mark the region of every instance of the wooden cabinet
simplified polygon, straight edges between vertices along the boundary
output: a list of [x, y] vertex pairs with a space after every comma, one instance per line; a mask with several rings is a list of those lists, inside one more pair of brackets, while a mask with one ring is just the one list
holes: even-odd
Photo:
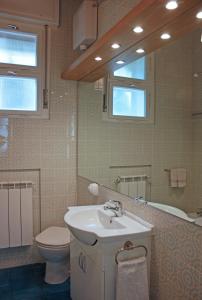
[[37, 0], [33, 1], [21, 0], [15, 1], [17, 0], [1, 0], [1, 8], [0, 15], [9, 18], [13, 18], [22, 19], [26, 21], [31, 19], [33, 22], [48, 25], [54, 25], [58, 26], [59, 24], [59, 0]]

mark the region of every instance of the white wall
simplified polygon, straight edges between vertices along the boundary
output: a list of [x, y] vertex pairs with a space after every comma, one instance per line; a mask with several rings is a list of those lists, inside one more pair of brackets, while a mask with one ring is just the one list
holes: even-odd
[[[194, 197], [191, 197], [190, 201], [195, 203], [196, 208], [202, 208], [202, 138], [201, 140], [202, 134], [202, 114], [193, 118], [193, 193]], [[201, 37], [201, 31], [199, 30], [194, 34], [193, 45], [193, 74], [198, 72], [202, 72], [202, 45], [200, 41]], [[192, 113], [202, 113], [202, 74], [199, 74], [198, 78], [193, 77], [193, 98]]]

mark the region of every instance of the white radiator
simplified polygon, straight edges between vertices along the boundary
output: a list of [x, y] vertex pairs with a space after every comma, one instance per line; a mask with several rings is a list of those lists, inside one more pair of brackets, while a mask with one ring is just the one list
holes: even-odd
[[139, 197], [140, 197], [143, 199], [147, 198], [146, 197], [146, 187], [148, 176], [146, 175], [131, 175], [129, 176], [122, 176], [118, 177], [116, 181], [117, 185], [117, 191], [121, 193], [129, 196], [134, 198]]
[[33, 221], [32, 198], [32, 182], [18, 182], [8, 183], [2, 182], [0, 185], [0, 248], [16, 247], [20, 246], [33, 245]]

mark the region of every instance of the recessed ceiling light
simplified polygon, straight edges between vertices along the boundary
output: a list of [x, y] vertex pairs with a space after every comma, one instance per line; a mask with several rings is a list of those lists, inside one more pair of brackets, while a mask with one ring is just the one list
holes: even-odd
[[199, 11], [196, 16], [196, 18], [201, 19], [202, 19], [202, 11]]
[[101, 61], [102, 59], [102, 58], [98, 56], [93, 59], [96, 61]]
[[120, 65], [125, 63], [125, 61], [121, 60], [117, 61], [116, 60], [116, 64]]
[[142, 27], [141, 26], [137, 26], [133, 28], [133, 31], [136, 33], [142, 33], [144, 31]]
[[116, 49], [120, 48], [120, 44], [116, 43], [114, 43], [114, 45], [113, 43], [111, 47], [114, 49]]
[[169, 1], [167, 2], [165, 7], [167, 8], [165, 9], [172, 10], [173, 10], [177, 8], [178, 6], [178, 5], [177, 1]]
[[145, 50], [141, 48], [140, 48], [135, 51], [139, 54], [146, 52], [145, 51]]
[[172, 36], [168, 33], [164, 33], [161, 35], [161, 39], [166, 40], [170, 39], [171, 37]]

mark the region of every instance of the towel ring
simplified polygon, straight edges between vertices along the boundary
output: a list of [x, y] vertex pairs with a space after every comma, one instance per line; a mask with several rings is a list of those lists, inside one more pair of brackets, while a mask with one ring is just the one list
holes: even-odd
[[118, 250], [115, 256], [115, 261], [117, 265], [118, 263], [118, 258], [119, 254], [125, 251], [128, 251], [133, 250], [139, 248], [143, 248], [145, 251], [145, 257], [147, 257], [148, 251], [148, 249], [143, 245], [134, 246], [132, 242], [130, 241], [126, 241], [124, 244], [124, 246]]

